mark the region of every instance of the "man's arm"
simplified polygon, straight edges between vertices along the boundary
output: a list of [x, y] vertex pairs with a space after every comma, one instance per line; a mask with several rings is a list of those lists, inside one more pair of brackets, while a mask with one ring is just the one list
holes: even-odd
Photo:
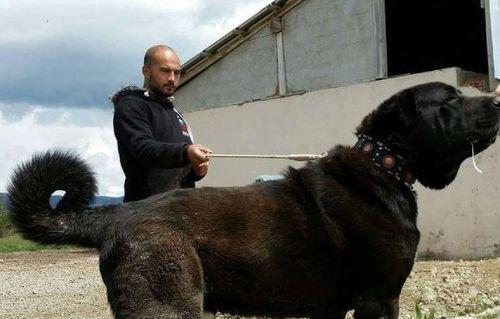
[[132, 155], [138, 162], [147, 167], [164, 168], [172, 168], [181, 167], [189, 164], [190, 160], [188, 154], [189, 143], [167, 143], [154, 140], [151, 125], [148, 119], [147, 113], [142, 104], [130, 99], [124, 98], [116, 105], [113, 122], [115, 135], [117, 139]]

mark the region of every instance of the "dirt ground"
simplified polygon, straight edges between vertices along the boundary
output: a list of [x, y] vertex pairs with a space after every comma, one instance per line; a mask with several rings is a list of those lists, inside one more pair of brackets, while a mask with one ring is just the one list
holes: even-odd
[[[0, 254], [0, 319], [26, 319], [30, 318], [71, 319], [81, 318], [90, 319], [108, 319], [112, 317], [108, 309], [105, 288], [100, 278], [97, 255], [91, 251], [79, 250], [71, 251], [64, 250], [60, 251], [29, 252]], [[500, 318], [500, 258], [488, 260], [476, 261], [427, 261], [417, 262], [411, 275], [404, 286], [401, 302], [401, 318], [414, 318], [414, 306], [416, 301], [421, 300], [427, 312], [431, 308], [436, 308], [436, 318]], [[231, 317], [218, 314], [218, 319]]]

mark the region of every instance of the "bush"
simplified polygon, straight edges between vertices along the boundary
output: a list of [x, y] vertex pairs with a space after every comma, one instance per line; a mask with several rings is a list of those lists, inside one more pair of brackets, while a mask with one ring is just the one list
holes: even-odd
[[11, 223], [8, 217], [8, 214], [6, 210], [0, 202], [0, 238], [8, 236], [13, 234], [14, 232], [14, 227]]

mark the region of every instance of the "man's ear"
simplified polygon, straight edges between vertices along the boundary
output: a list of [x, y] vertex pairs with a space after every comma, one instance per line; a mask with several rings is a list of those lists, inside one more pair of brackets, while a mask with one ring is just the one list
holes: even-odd
[[145, 79], [148, 79], [150, 74], [150, 70], [149, 67], [145, 66], [143, 66], [142, 69], [142, 73]]
[[150, 86], [149, 85], [150, 69], [150, 68], [144, 65], [142, 68], [142, 73], [144, 78], [144, 82], [143, 86], [146, 87]]

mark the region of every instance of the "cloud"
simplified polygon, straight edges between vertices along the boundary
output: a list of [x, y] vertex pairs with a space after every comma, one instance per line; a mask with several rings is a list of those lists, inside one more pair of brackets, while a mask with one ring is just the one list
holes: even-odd
[[184, 62], [257, 12], [270, 1], [255, 1], [199, 0], [165, 1], [148, 0], [70, 1], [46, 0], [42, 2], [33, 0], [2, 1], [0, 13], [0, 44], [2, 48], [0, 55], [0, 101], [70, 107], [106, 107], [108, 95], [121, 86], [132, 83], [141, 84], [140, 68], [145, 49], [153, 44], [166, 43], [174, 47]]
[[[116, 144], [112, 129], [112, 114], [110, 110], [93, 110], [93, 114], [81, 109], [69, 109], [65, 108], [55, 109], [34, 106], [17, 121], [5, 121], [4, 111], [0, 111], [0, 143], [1, 147], [0, 160], [3, 164], [0, 168], [0, 191], [4, 192], [14, 167], [24, 160], [28, 159], [36, 152], [44, 152], [50, 149], [61, 149], [74, 151], [83, 157], [97, 173], [99, 190], [100, 195], [120, 196], [124, 193], [122, 187], [124, 178], [120, 167]], [[104, 125], [100, 122], [95, 123], [92, 118], [99, 117], [102, 121], [110, 124]], [[86, 120], [81, 118], [81, 114], [87, 114]], [[46, 119], [53, 117], [50, 121]]]
[[33, 153], [58, 148], [73, 150], [82, 155], [97, 172], [100, 195], [119, 196], [123, 194], [123, 174], [121, 170], [112, 129], [112, 108], [107, 98], [112, 92], [127, 84], [142, 84], [140, 69], [145, 49], [154, 44], [165, 43], [175, 48], [182, 61], [186, 61], [269, 4], [272, 0], [185, 0], [181, 1], [133, 0], [89, 0], [85, 1], [35, 0], [2, 0], [0, 6], [0, 94], [0, 191], [5, 191], [11, 172], [20, 161], [28, 159]]

